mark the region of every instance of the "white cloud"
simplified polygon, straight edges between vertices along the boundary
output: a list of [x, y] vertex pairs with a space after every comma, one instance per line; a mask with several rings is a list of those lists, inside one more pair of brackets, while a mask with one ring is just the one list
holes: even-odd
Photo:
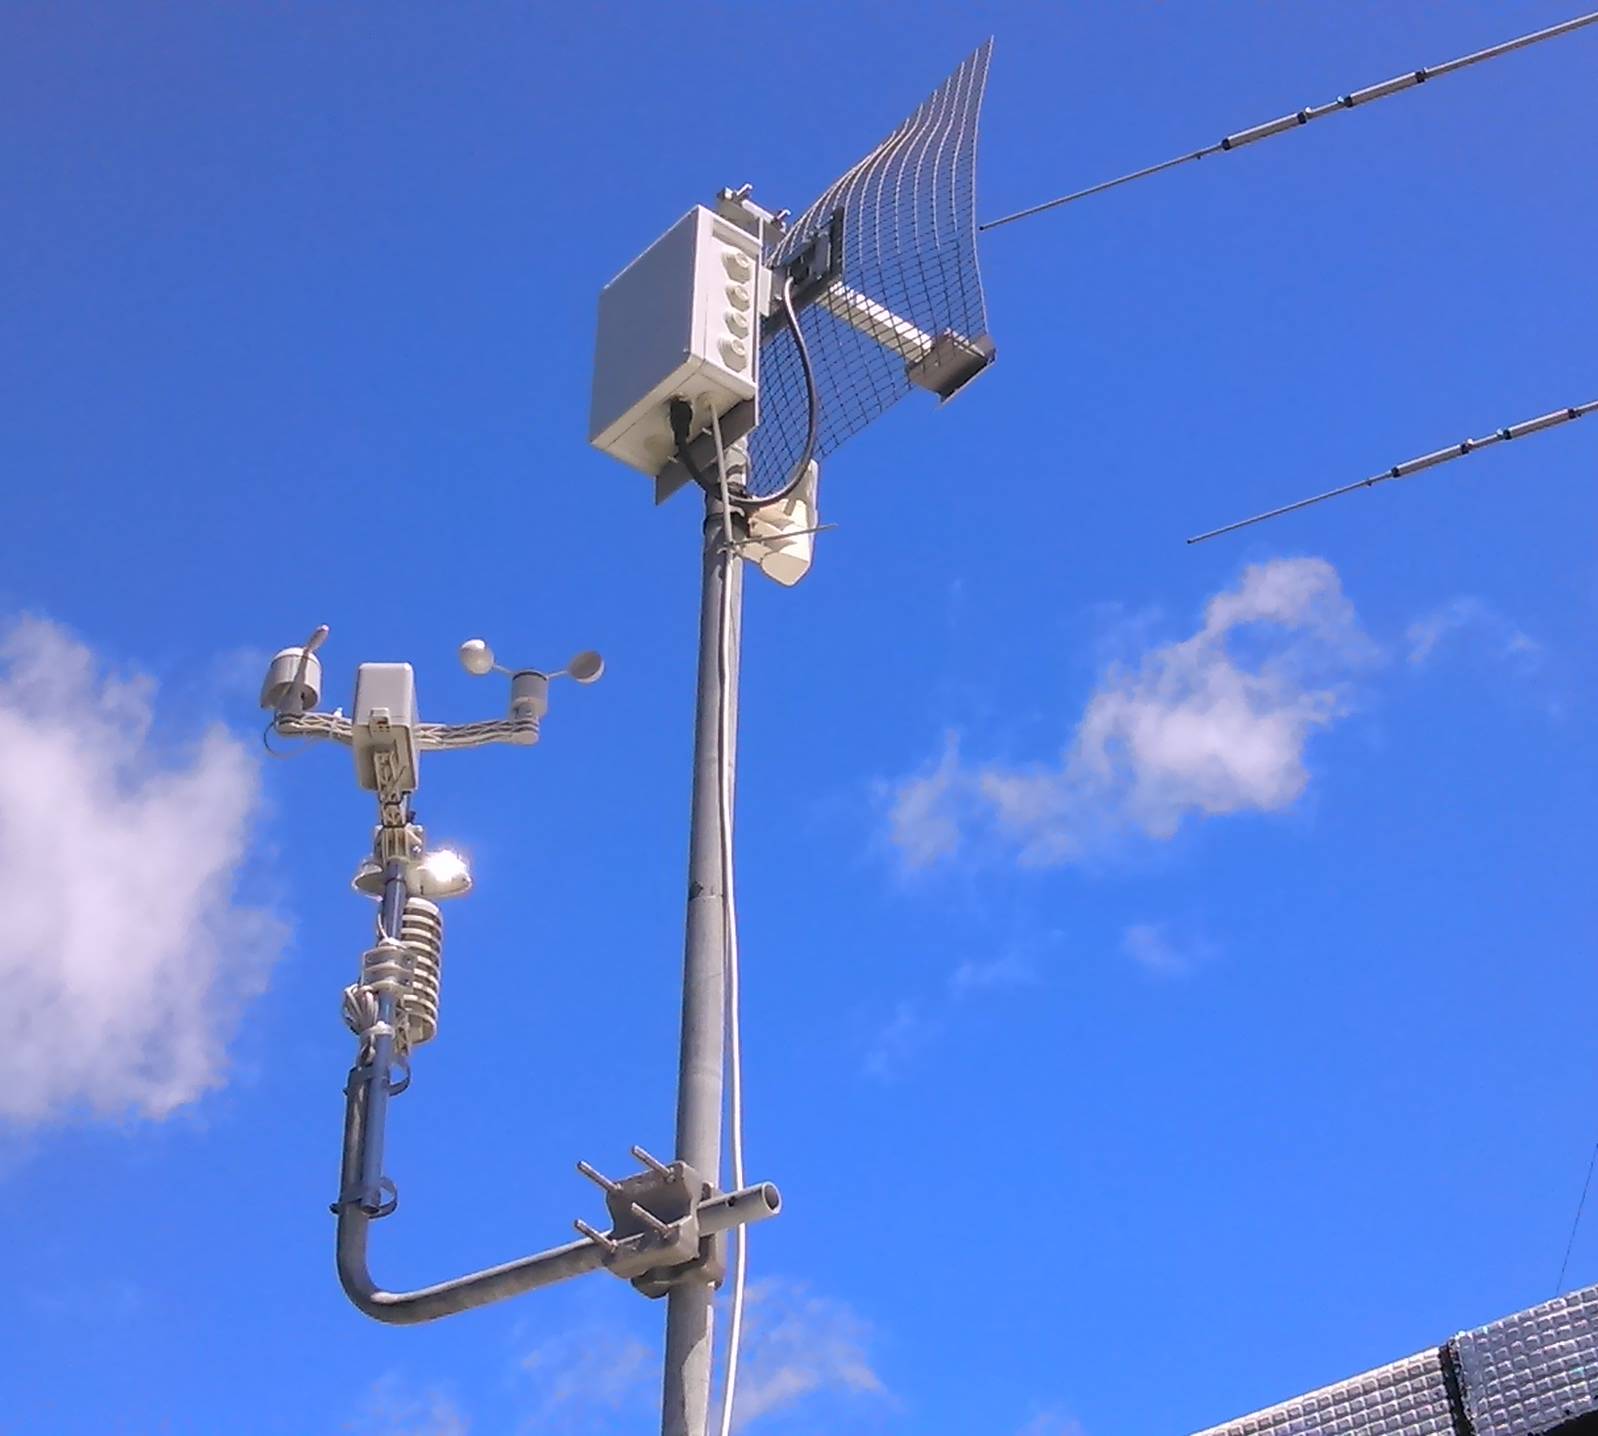
[[1426, 665], [1439, 655], [1439, 650], [1453, 644], [1467, 644], [1474, 650], [1491, 657], [1533, 667], [1541, 660], [1541, 645], [1484, 600], [1469, 596], [1459, 596], [1426, 613], [1409, 625], [1406, 634], [1409, 662], [1417, 667]]
[[1186, 976], [1213, 954], [1213, 948], [1207, 943], [1197, 940], [1179, 941], [1172, 937], [1166, 925], [1158, 923], [1134, 923], [1127, 927], [1122, 936], [1122, 949], [1125, 955], [1152, 974], [1164, 977]]
[[891, 1081], [899, 1076], [919, 1051], [935, 1038], [942, 1029], [942, 1024], [936, 1019], [927, 1015], [917, 1002], [902, 999], [896, 1006], [893, 1015], [876, 1037], [867, 1054], [864, 1065], [868, 1075], [883, 1081]]
[[985, 961], [969, 959], [960, 963], [950, 975], [948, 986], [951, 998], [959, 999], [980, 991], [1027, 985], [1037, 981], [1037, 969], [1031, 960], [1019, 952], [1011, 952], [994, 959]]
[[1028, 864], [1050, 865], [1079, 860], [1132, 832], [1169, 840], [1190, 816], [1279, 811], [1295, 802], [1309, 782], [1304, 752], [1312, 734], [1331, 725], [1348, 710], [1348, 679], [1373, 653], [1332, 566], [1322, 559], [1280, 559], [1247, 568], [1236, 586], [1210, 598], [1199, 629], [1186, 639], [1149, 648], [1136, 662], [1111, 664], [1081, 713], [1063, 753], [1053, 762], [1018, 765], [968, 763], [952, 738], [932, 770], [896, 785], [889, 810], [890, 836], [908, 866], [925, 866], [953, 855], [976, 832], [987, 836]]
[[7, 992], [8, 1031], [0, 1050], [0, 1120], [24, 1126], [75, 1115], [162, 1117], [223, 1082], [226, 1048], [245, 1000], [259, 992], [284, 942], [283, 929], [269, 914], [237, 904], [232, 890], [257, 804], [257, 769], [244, 743], [215, 727], [180, 749], [156, 726], [155, 685], [148, 677], [107, 675], [87, 648], [54, 623], [25, 617], [0, 628], [0, 870], [6, 877], [7, 933], [0, 951], [0, 978]]
[[872, 1328], [844, 1302], [814, 1295], [803, 1285], [769, 1280], [751, 1284], [746, 1297], [745, 1331], [735, 1402], [735, 1430], [746, 1430], [757, 1423], [823, 1397], [884, 1399], [888, 1393], [871, 1360]]
[[523, 1428], [529, 1432], [562, 1429], [589, 1431], [605, 1429], [604, 1420], [635, 1407], [642, 1409], [646, 1398], [658, 1393], [657, 1357], [651, 1348], [635, 1337], [596, 1324], [570, 1330], [539, 1344], [522, 1357], [518, 1366], [532, 1384], [535, 1404]]
[[895, 1006], [891, 1016], [871, 1040], [863, 1063], [866, 1074], [884, 1082], [896, 1081], [941, 1036], [967, 1003], [1004, 990], [1034, 984], [1040, 979], [1036, 961], [1025, 951], [1013, 950], [991, 959], [967, 958], [948, 973], [943, 989], [926, 1000], [902, 999]]
[[420, 1391], [412, 1390], [398, 1373], [389, 1372], [373, 1382], [357, 1415], [342, 1428], [353, 1436], [467, 1436], [470, 1425], [446, 1393], [435, 1387]]
[[909, 867], [924, 867], [951, 855], [958, 849], [961, 837], [957, 803], [966, 779], [960, 764], [957, 738], [952, 733], [946, 737], [944, 754], [931, 771], [896, 786], [889, 811], [890, 838]]
[[1085, 1436], [1085, 1431], [1080, 1422], [1057, 1409], [1051, 1408], [1037, 1413], [1019, 1429], [1016, 1436]]

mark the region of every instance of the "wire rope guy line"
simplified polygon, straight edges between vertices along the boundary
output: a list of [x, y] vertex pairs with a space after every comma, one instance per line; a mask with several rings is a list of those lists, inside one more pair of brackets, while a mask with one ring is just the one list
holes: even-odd
[[1561, 1263], [1554, 1293], [1556, 1298], [1563, 1293], [1570, 1260], [1595, 1171], [1598, 1167], [1598, 1143], [1595, 1144], [1587, 1170]]

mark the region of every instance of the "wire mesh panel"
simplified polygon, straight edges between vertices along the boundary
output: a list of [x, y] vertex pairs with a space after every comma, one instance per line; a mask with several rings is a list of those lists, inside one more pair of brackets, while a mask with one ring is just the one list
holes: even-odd
[[[991, 39], [975, 51], [914, 113], [822, 195], [769, 250], [767, 263], [783, 267], [822, 237], [838, 245], [826, 282], [801, 307], [798, 318], [811, 356], [820, 402], [815, 457], [830, 453], [916, 386], [947, 396], [993, 355], [977, 261], [974, 197], [978, 118], [991, 56]], [[781, 319], [761, 340], [761, 421], [752, 438], [751, 494], [760, 498], [784, 487], [805, 445], [809, 417], [807, 389], [793, 332]]]

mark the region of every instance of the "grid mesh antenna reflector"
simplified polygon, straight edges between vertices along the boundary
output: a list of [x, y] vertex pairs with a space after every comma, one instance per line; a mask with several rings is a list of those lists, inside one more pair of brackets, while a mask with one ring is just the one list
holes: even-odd
[[[830, 282], [798, 313], [821, 397], [815, 457], [830, 453], [918, 385], [947, 396], [986, 363], [992, 352], [976, 253], [975, 164], [979, 113], [991, 57], [991, 38], [973, 53], [908, 119], [826, 191], [769, 250], [766, 262], [783, 266], [828, 232], [841, 246]], [[760, 359], [762, 414], [752, 438], [751, 496], [768, 496], [784, 486], [804, 446], [808, 422], [807, 394], [794, 336], [785, 324], [763, 337]]]

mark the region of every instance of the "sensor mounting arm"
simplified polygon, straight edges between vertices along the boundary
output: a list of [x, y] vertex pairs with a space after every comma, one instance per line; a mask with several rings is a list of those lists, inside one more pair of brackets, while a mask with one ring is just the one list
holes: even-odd
[[[352, 1198], [337, 1203], [337, 1265], [340, 1282], [351, 1302], [367, 1316], [389, 1324], [407, 1325], [423, 1323], [597, 1271], [647, 1252], [662, 1237], [646, 1224], [636, 1233], [598, 1234], [496, 1266], [411, 1291], [395, 1292], [377, 1287], [370, 1274], [367, 1252], [371, 1216]], [[686, 1216], [695, 1223], [697, 1238], [710, 1238], [737, 1225], [763, 1220], [776, 1214], [782, 1204], [776, 1186], [759, 1183], [735, 1192], [710, 1194], [695, 1200]], [[350, 1192], [359, 1184], [364, 1158], [364, 1117], [356, 1068], [347, 1092], [341, 1191]]]

